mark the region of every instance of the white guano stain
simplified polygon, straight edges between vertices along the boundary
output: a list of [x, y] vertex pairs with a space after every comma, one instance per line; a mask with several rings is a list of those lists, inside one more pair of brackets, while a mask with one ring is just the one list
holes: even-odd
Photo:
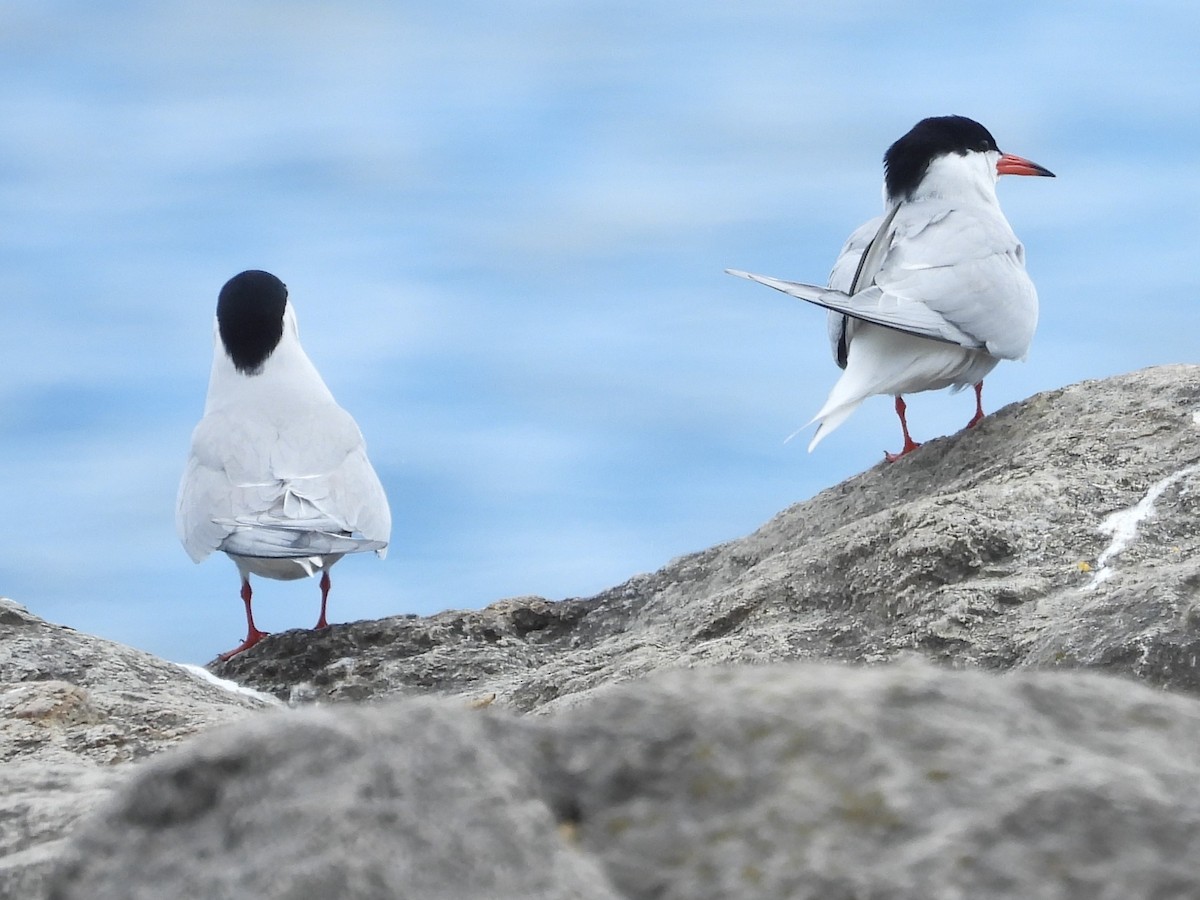
[[[1113, 536], [1110, 544], [1097, 558], [1096, 569], [1091, 580], [1083, 586], [1083, 590], [1092, 590], [1115, 574], [1115, 570], [1109, 565], [1109, 561], [1126, 549], [1136, 539], [1140, 523], [1154, 516], [1157, 499], [1171, 486], [1200, 470], [1200, 464], [1193, 464], [1153, 484], [1139, 502], [1131, 507], [1111, 513], [1098, 526], [1099, 532]], [[1200, 412], [1192, 414], [1199, 425]]]
[[235, 682], [217, 677], [203, 667], [187, 663], [175, 663], [196, 678], [223, 689], [231, 693], [255, 698], [277, 706], [284, 705], [282, 701], [272, 695], [240, 685]]

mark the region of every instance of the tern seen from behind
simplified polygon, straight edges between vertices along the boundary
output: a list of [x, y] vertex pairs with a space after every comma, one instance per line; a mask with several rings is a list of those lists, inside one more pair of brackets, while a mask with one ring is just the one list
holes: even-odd
[[371, 550], [384, 557], [392, 526], [386, 495], [366, 455], [363, 438], [353, 418], [338, 405], [300, 344], [295, 314], [285, 285], [272, 274], [251, 269], [232, 278], [222, 287], [217, 304], [213, 362], [203, 418], [194, 430], [189, 457], [177, 497], [176, 526], [183, 545], [195, 563], [217, 550], [229, 555], [241, 576], [248, 632], [242, 644], [220, 657], [225, 660], [255, 645], [265, 634], [254, 625], [250, 575], [287, 581], [321, 573], [321, 609], [316, 628], [325, 628], [331, 566], [347, 554]]
[[885, 454], [890, 462], [919, 447], [908, 432], [903, 394], [974, 385], [977, 408], [968, 428], [982, 419], [982, 381], [1001, 359], [1025, 359], [1039, 318], [1037, 293], [1025, 269], [1025, 252], [1000, 208], [995, 188], [1000, 175], [1050, 176], [1054, 173], [1024, 158], [1001, 152], [988, 129], [967, 117], [949, 116], [923, 119], [885, 153], [884, 215], [864, 224], [850, 236], [835, 263], [827, 288], [732, 270], [728, 271], [828, 309], [828, 331], [836, 363], [845, 371], [812, 421], [819, 423], [810, 450], [847, 419], [869, 395], [893, 395], [905, 442], [899, 454]]

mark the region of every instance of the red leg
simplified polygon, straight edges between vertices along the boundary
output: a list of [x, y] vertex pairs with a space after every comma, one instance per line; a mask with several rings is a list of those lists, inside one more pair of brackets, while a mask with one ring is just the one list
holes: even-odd
[[896, 394], [895, 401], [895, 410], [900, 420], [904, 439], [904, 444], [900, 452], [896, 454], [885, 452], [885, 459], [889, 462], [894, 462], [921, 446], [911, 438], [906, 421], [906, 405], [901, 396]]
[[329, 627], [326, 616], [327, 601], [331, 585], [330, 578], [327, 570], [322, 572], [322, 577], [320, 582], [321, 592], [321, 608], [319, 620], [314, 627], [316, 629], [325, 629]]
[[966, 428], [973, 428], [980, 421], [984, 418], [984, 412], [982, 406], [982, 392], [983, 382], [982, 380], [974, 385], [974, 389], [976, 398], [976, 411], [973, 417], [967, 424]]
[[258, 630], [253, 620], [252, 611], [252, 592], [248, 578], [244, 578], [242, 583], [241, 596], [245, 605], [248, 627], [248, 633], [246, 639], [237, 647], [219, 656], [220, 661], [226, 661], [252, 647], [264, 638], [268, 633]]

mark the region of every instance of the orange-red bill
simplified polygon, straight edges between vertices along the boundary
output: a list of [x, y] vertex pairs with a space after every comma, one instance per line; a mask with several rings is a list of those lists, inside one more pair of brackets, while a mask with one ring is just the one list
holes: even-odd
[[1025, 158], [1011, 154], [1003, 154], [997, 162], [997, 171], [999, 175], [1018, 175], [1056, 177], [1051, 171]]

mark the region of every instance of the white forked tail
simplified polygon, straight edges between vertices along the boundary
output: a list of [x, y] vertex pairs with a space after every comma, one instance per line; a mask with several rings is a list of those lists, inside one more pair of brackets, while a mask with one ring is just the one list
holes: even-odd
[[819, 422], [819, 426], [808, 447], [808, 452], [812, 452], [819, 443], [848, 419], [857, 409], [861, 404], [863, 398], [851, 401], [835, 408], [829, 409], [832, 396], [815, 418], [808, 423]]
[[821, 424], [809, 447], [810, 451], [850, 416], [866, 398], [875, 395], [895, 396], [950, 387], [957, 389], [982, 380], [998, 362], [996, 358], [982, 352], [928, 340], [891, 329], [862, 324], [858, 329], [850, 346], [846, 368], [813, 421]]

